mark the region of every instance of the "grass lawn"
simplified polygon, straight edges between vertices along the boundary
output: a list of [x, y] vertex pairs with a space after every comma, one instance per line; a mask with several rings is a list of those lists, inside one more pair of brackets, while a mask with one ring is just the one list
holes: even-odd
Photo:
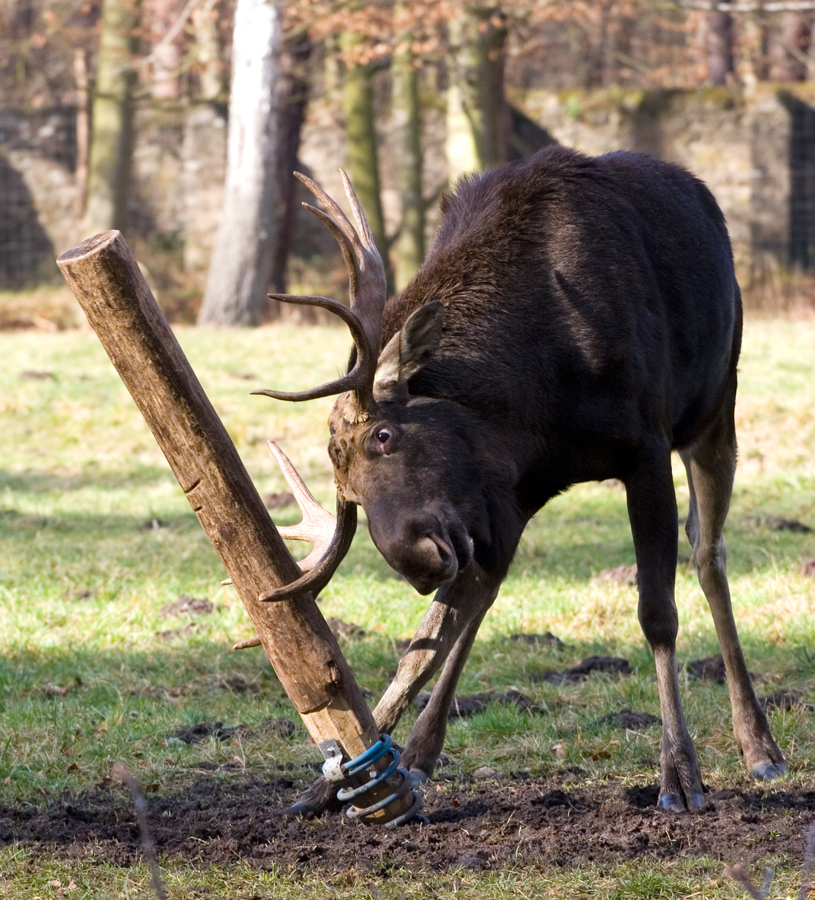
[[[2, 837], [3, 809], [44, 809], [61, 796], [86, 794], [110, 784], [113, 763], [121, 762], [136, 774], [150, 797], [182, 792], [206, 773], [219, 780], [287, 774], [300, 788], [308, 784], [320, 758], [260, 650], [232, 652], [231, 645], [254, 632], [215, 555], [151, 436], [92, 332], [75, 330], [56, 333], [0, 332], [0, 534], [0, 888], [8, 899], [150, 897], [147, 866], [115, 864]], [[612, 732], [598, 721], [619, 708], [659, 714], [652, 660], [637, 623], [635, 588], [597, 575], [634, 561], [623, 489], [605, 484], [580, 486], [549, 504], [529, 526], [505, 586], [483, 627], [460, 685], [460, 694], [517, 688], [548, 712], [534, 716], [495, 703], [471, 718], [453, 720], [447, 734], [445, 780], [464, 782], [483, 766], [542, 778], [573, 766], [587, 783], [645, 786], [658, 780], [659, 728]], [[815, 558], [815, 533], [789, 529], [790, 520], [815, 527], [815, 320], [749, 318], [746, 324], [738, 414], [740, 465], [727, 531], [731, 585], [740, 634], [759, 695], [788, 691], [815, 702], [815, 578], [802, 573], [802, 561]], [[209, 866], [174, 855], [160, 861], [172, 897], [602, 897], [734, 897], [741, 890], [721, 873], [727, 860], [712, 852], [653, 867], [622, 858], [613, 867], [573, 861], [560, 868], [517, 866], [422, 875], [406, 870], [357, 876], [309, 870], [302, 876], [274, 863], [260, 869], [241, 860]], [[334, 377], [344, 364], [349, 338], [340, 328], [279, 326], [250, 331], [178, 331], [179, 339], [263, 495], [287, 490], [264, 444], [278, 439], [323, 505], [333, 508], [332, 475], [325, 447], [330, 399], [294, 406], [248, 395], [254, 387], [303, 388]], [[410, 636], [428, 603], [388, 569], [361, 527], [351, 551], [320, 600], [323, 613], [364, 629], [341, 643], [361, 686], [378, 698], [395, 671], [400, 641]], [[707, 783], [715, 791], [746, 783], [731, 733], [726, 687], [684, 680], [684, 703]], [[787, 792], [815, 792], [815, 718], [805, 705], [771, 711], [771, 726], [790, 764]], [[680, 663], [712, 655], [719, 650], [706, 604], [691, 567], [679, 564]], [[635, 672], [629, 677], [594, 676], [579, 684], [555, 685], [539, 680], [542, 671], [567, 668], [594, 653], [626, 657]], [[778, 859], [771, 897], [793, 896], [800, 879], [801, 842]], [[185, 743], [178, 732], [202, 722], [244, 727], [229, 739]], [[168, 614], [164, 609], [183, 596], [211, 601], [211, 612]], [[549, 631], [568, 646], [532, 646], [508, 637]], [[687, 489], [679, 460], [674, 471], [681, 516], [687, 511]], [[294, 721], [293, 735], [267, 727], [270, 718]], [[272, 513], [281, 525], [297, 520], [296, 508]], [[394, 735], [404, 741], [412, 717]]]

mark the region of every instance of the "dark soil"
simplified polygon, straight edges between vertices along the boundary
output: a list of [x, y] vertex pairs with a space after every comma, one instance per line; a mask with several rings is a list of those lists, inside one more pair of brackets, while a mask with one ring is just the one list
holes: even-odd
[[558, 684], [585, 680], [591, 674], [595, 672], [602, 672], [614, 675], [627, 675], [633, 672], [626, 659], [617, 657], [592, 656], [583, 660], [578, 664], [561, 672], [548, 670], [541, 673], [532, 673], [532, 680]]
[[[514, 689], [504, 692], [490, 691], [467, 696], [455, 696], [449, 714], [450, 719], [469, 717], [483, 710], [492, 702], [515, 706], [522, 711], [537, 713], [543, 713], [544, 709], [522, 693]], [[427, 705], [430, 699], [429, 692], [418, 696], [416, 700], [416, 705], [419, 711], [423, 710]]]
[[207, 615], [213, 612], [215, 608], [214, 604], [209, 600], [205, 598], [194, 598], [183, 595], [177, 600], [164, 606], [159, 613], [159, 618], [168, 618], [187, 614], [190, 615]]
[[[815, 816], [815, 791], [794, 791], [782, 785], [765, 789], [750, 784], [738, 789], [708, 794], [704, 808], [692, 814], [669, 814], [656, 809], [657, 786], [627, 788], [618, 784], [587, 786], [584, 772], [567, 768], [542, 781], [520, 773], [499, 779], [440, 781], [427, 787], [424, 810], [430, 823], [391, 829], [350, 824], [334, 814], [312, 822], [286, 818], [277, 811], [296, 800], [294, 783], [280, 776], [263, 782], [235, 774], [235, 779], [205, 776], [174, 796], [147, 796], [150, 827], [160, 855], [183, 857], [186, 862], [228, 863], [238, 858], [261, 869], [275, 864], [288, 871], [369, 872], [384, 876], [399, 869], [443, 872], [462, 866], [481, 871], [516, 864], [557, 867], [590, 862], [605, 868], [627, 860], [666, 861], [689, 856], [711, 856], [723, 862], [749, 865], [773, 855], [791, 855], [800, 862], [806, 834]], [[0, 845], [17, 841], [34, 852], [76, 858], [89, 857], [119, 865], [130, 865], [143, 857], [131, 797], [116, 783], [79, 796], [64, 796], [46, 808], [0, 806]]]

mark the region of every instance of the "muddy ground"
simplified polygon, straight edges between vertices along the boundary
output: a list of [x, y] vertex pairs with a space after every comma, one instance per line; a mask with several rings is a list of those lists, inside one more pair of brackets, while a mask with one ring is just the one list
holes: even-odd
[[[562, 866], [591, 862], [603, 867], [633, 859], [668, 861], [681, 856], [707, 856], [748, 865], [777, 854], [791, 856], [797, 865], [802, 861], [805, 838], [815, 818], [815, 791], [795, 791], [782, 783], [763, 789], [747, 782], [737, 789], [710, 793], [702, 810], [681, 816], [656, 809], [657, 785], [631, 789], [618, 784], [589, 785], [584, 771], [561, 770], [543, 781], [518, 772], [499, 779], [440, 780], [426, 788], [424, 809], [430, 823], [389, 830], [345, 822], [338, 813], [308, 821], [287, 818], [278, 812], [294, 800], [298, 791], [287, 777], [271, 777], [266, 782], [241, 775], [203, 777], [175, 796], [148, 795], [150, 829], [160, 855], [181, 856], [188, 862], [230, 862], [238, 858], [261, 869], [274, 864], [288, 871], [357, 872], [384, 876], [400, 869], [446, 872], [458, 867], [482, 871], [512, 865]], [[144, 857], [131, 799], [122, 786], [112, 783], [80, 796], [64, 796], [44, 809], [0, 805], [0, 845], [15, 841], [43, 854], [96, 859], [127, 867]]]

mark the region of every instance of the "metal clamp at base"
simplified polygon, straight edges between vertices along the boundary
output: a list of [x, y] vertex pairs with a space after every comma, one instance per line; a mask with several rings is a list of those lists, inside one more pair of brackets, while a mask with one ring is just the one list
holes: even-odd
[[[341, 787], [336, 795], [340, 801], [354, 803], [346, 811], [346, 816], [352, 820], [369, 816], [386, 808], [412, 790], [412, 781], [408, 771], [399, 768], [400, 754], [393, 746], [390, 735], [384, 735], [363, 753], [345, 763], [341, 762], [341, 752], [338, 747], [320, 746], [327, 758], [322, 768], [322, 773], [327, 780], [334, 782], [344, 782], [362, 775], [364, 771], [389, 753], [392, 759], [381, 773], [371, 768], [369, 781], [355, 787]], [[375, 788], [386, 782], [395, 773], [402, 778], [397, 788], [385, 798], [367, 807], [360, 807], [356, 802]], [[427, 823], [426, 818], [418, 815], [422, 805], [422, 797], [413, 791], [414, 801], [409, 810], [386, 823], [386, 827], [393, 828], [409, 822], [420, 821]]]

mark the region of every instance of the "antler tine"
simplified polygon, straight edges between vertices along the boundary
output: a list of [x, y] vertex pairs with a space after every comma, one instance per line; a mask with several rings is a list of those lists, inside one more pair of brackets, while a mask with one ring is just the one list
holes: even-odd
[[371, 231], [360, 202], [356, 194], [348, 174], [343, 169], [339, 169], [342, 179], [346, 195], [351, 205], [352, 212], [360, 235], [367, 249], [374, 250], [375, 246]]
[[359, 244], [358, 236], [353, 226], [342, 209], [324, 189], [310, 178], [302, 173], [295, 172], [294, 176], [306, 186], [311, 192], [326, 208], [335, 222], [341, 229], [352, 245]]
[[[349, 277], [349, 296], [351, 303], [351, 309], [355, 308], [354, 301], [358, 292], [360, 266], [362, 262], [364, 252], [356, 233], [352, 241], [339, 226], [332, 217], [323, 211], [307, 203], [302, 203], [303, 207], [321, 221], [335, 237], [340, 247]], [[351, 227], [349, 222], [347, 227]]]
[[[278, 529], [283, 536], [313, 541], [315, 550], [299, 565], [303, 568], [310, 566], [301, 577], [290, 583], [260, 596], [259, 600], [263, 602], [289, 600], [306, 592], [320, 593], [329, 582], [340, 563], [347, 553], [356, 531], [357, 517], [356, 504], [347, 502], [338, 495], [336, 523], [332, 537], [328, 540], [325, 526], [333, 517], [316, 502], [289, 459], [272, 440], [267, 443], [304, 514], [303, 523], [290, 529]], [[307, 518], [316, 524], [315, 532], [307, 536]], [[310, 562], [315, 552], [322, 551], [318, 560]]]
[[311, 542], [314, 548], [306, 557], [297, 563], [304, 574], [311, 570], [328, 549], [336, 526], [336, 517], [323, 508], [315, 499], [287, 456], [275, 442], [270, 440], [267, 444], [293, 494], [302, 515], [302, 520], [299, 525], [278, 527], [278, 532], [286, 539], [301, 540]]
[[318, 184], [300, 172], [294, 174], [326, 208], [327, 212], [304, 203], [305, 208], [320, 219], [338, 241], [348, 270], [350, 307], [324, 297], [300, 295], [296, 296], [270, 294], [271, 299], [322, 307], [342, 318], [350, 328], [356, 349], [356, 358], [352, 370], [342, 377], [312, 390], [297, 392], [285, 392], [265, 389], [252, 392], [284, 400], [299, 401], [349, 392], [354, 394], [347, 406], [347, 415], [351, 421], [363, 422], [375, 412], [377, 405], [372, 391], [381, 343], [382, 315], [387, 295], [387, 285], [383, 261], [375, 245], [361, 206], [346, 173], [340, 170], [346, 192], [359, 233], [340, 207]]
[[[352, 370], [340, 378], [312, 389], [296, 392], [288, 392], [270, 389], [260, 389], [252, 391], [252, 395], [264, 395], [276, 399], [296, 402], [330, 396], [351, 390], [364, 390], [367, 376], [361, 362], [360, 353]], [[333, 299], [320, 296], [273, 294], [268, 294], [268, 298], [301, 305], [317, 306], [333, 313], [342, 319], [348, 326], [356, 346], [364, 345], [367, 341], [360, 319], [353, 311], [343, 304]]]

